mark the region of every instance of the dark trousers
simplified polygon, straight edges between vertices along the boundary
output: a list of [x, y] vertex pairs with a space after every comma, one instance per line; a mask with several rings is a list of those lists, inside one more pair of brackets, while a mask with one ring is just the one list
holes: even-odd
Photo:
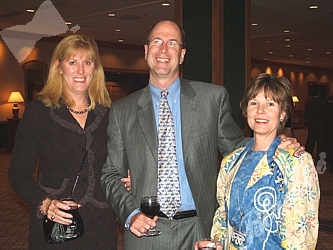
[[[315, 160], [316, 161], [320, 160], [318, 159], [327, 160], [326, 135], [326, 127], [325, 122], [320, 122], [310, 123], [309, 121], [308, 128], [308, 133], [305, 148], [308, 153], [313, 154], [314, 147], [317, 141], [317, 152], [315, 158], [314, 156]], [[320, 154], [325, 151], [325, 154]]]

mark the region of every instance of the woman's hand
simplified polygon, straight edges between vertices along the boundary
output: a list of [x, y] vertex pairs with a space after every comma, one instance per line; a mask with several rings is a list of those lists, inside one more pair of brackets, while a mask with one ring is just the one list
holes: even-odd
[[199, 250], [199, 245], [200, 246], [205, 248], [200, 248], [200, 249], [204, 249], [208, 247], [210, 245], [208, 244], [213, 244], [215, 243], [216, 250], [223, 250], [223, 248], [221, 242], [216, 240], [217, 241], [213, 240], [213, 241], [208, 239], [206, 240], [202, 240], [198, 242], [196, 242], [194, 246], [194, 250]]
[[[44, 200], [40, 209], [40, 211], [44, 214], [51, 220], [58, 223], [66, 225], [70, 225], [73, 221], [71, 220], [73, 216], [69, 213], [66, 212], [66, 210], [70, 210], [70, 206], [58, 200], [55, 200], [48, 199]], [[78, 208], [82, 205], [77, 204]]]
[[128, 169], [128, 176], [127, 178], [123, 178], [120, 180], [124, 183], [124, 187], [128, 190], [126, 191], [131, 192], [131, 183], [130, 172]]

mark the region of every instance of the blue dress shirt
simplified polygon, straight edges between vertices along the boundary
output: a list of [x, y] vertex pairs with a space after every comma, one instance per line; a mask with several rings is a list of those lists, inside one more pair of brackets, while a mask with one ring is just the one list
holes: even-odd
[[[183, 154], [182, 143], [181, 119], [180, 98], [180, 80], [181, 79], [177, 78], [168, 89], [168, 101], [173, 117], [174, 125], [176, 140], [176, 148], [178, 169], [180, 186], [181, 202], [180, 206], [179, 211], [195, 210], [195, 206], [193, 198], [187, 178], [185, 170]], [[155, 117], [156, 127], [158, 131], [159, 125], [158, 121], [159, 117], [159, 104], [161, 97], [161, 91], [163, 91], [150, 83], [149, 82], [150, 91], [151, 91]]]

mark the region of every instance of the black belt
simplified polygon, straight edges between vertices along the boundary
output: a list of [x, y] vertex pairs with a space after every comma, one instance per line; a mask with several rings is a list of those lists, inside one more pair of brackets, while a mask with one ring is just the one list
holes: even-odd
[[167, 218], [171, 220], [177, 220], [193, 217], [197, 215], [197, 214], [196, 210], [191, 210], [187, 211], [177, 212], [173, 217], [169, 217], [162, 212], [160, 210], [157, 216], [159, 217], [166, 218]]

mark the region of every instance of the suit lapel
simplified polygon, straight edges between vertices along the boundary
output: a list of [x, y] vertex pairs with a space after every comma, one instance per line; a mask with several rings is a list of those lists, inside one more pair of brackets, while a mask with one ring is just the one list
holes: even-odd
[[181, 113], [182, 134], [183, 148], [184, 159], [185, 161], [187, 155], [189, 146], [188, 147], [191, 137], [192, 133], [193, 135], [194, 124], [197, 124], [196, 121], [198, 109], [198, 102], [194, 99], [196, 95], [195, 91], [193, 89], [189, 83], [185, 80], [181, 80], [181, 99], [180, 97]]
[[141, 96], [138, 101], [138, 106], [142, 108], [138, 110], [137, 115], [141, 128], [146, 139], [146, 141], [150, 149], [154, 159], [157, 165], [158, 158], [157, 160], [157, 142], [158, 144], [157, 138], [157, 134], [155, 120], [154, 112], [153, 108], [151, 95], [149, 85], [148, 86], [144, 88]]

